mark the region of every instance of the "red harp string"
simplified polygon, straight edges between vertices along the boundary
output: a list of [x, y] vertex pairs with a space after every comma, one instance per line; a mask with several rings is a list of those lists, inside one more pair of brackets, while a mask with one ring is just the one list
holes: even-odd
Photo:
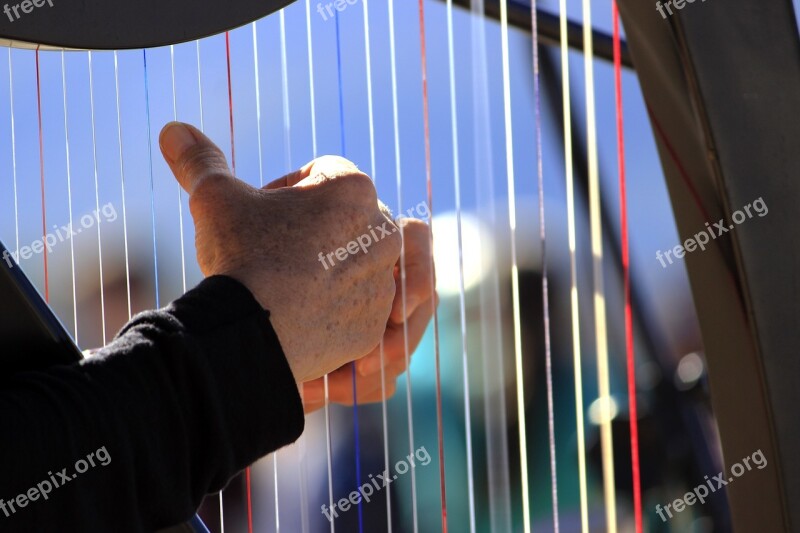
[[[424, 129], [425, 151], [426, 181], [430, 218], [430, 228], [431, 250], [433, 250], [433, 196], [431, 162], [430, 125], [427, 76], [427, 57], [426, 48], [424, 0], [419, 0], [419, 11], [422, 83]], [[445, 468], [443, 420], [442, 405], [439, 324], [435, 297], [431, 299], [433, 310], [435, 365], [437, 428], [439, 451], [439, 467], [441, 498], [442, 528], [443, 533], [447, 533], [447, 514]], [[435, 293], [435, 274], [433, 262], [433, 254], [431, 254], [431, 290]]]
[[[45, 185], [45, 177], [43, 147], [42, 107], [41, 91], [39, 46], [37, 46], [35, 53], [36, 81], [37, 101], [38, 129], [39, 155], [41, 195], [42, 219], [42, 238], [44, 242], [47, 233], [46, 214]], [[49, 304], [49, 285], [48, 256], [47, 252], [43, 253], [44, 271], [45, 299]]]
[[625, 329], [628, 395], [630, 424], [631, 461], [632, 471], [635, 527], [637, 533], [642, 533], [642, 511], [640, 477], [639, 447], [634, 346], [630, 278], [629, 243], [625, 162], [623, 109], [621, 77], [621, 50], [618, 7], [616, 1], [612, 0], [613, 42], [616, 117], [620, 194], [622, 263], [623, 271], [625, 317]]
[[[234, 177], [236, 174], [235, 137], [233, 96], [232, 89], [231, 60], [230, 32], [225, 33], [226, 56], [227, 78], [228, 97], [231, 146], [231, 164]], [[245, 473], [248, 533], [253, 533], [254, 530], [253, 521], [252, 487], [251, 478], [251, 467], [246, 467]]]

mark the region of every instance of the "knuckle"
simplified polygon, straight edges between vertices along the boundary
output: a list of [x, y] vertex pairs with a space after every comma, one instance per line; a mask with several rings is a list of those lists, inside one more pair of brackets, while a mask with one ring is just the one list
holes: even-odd
[[393, 259], [393, 263], [396, 262], [402, 252], [403, 244], [403, 238], [399, 232], [393, 232], [389, 237], [389, 242], [388, 244], [390, 248], [391, 256]]
[[351, 161], [343, 157], [336, 155], [324, 155], [316, 158], [311, 164], [312, 172], [322, 172], [324, 173], [333, 171], [333, 173], [344, 170], [346, 171], [357, 170], [357, 166]]
[[346, 199], [348, 203], [362, 205], [377, 206], [377, 192], [371, 178], [354, 167], [345, 171], [339, 171], [334, 174], [325, 174], [329, 179], [324, 182], [325, 189], [334, 196], [336, 201]]
[[364, 173], [359, 171], [355, 171], [342, 175], [338, 176], [335, 182], [339, 184], [340, 190], [348, 194], [353, 198], [368, 202], [377, 206], [377, 191], [371, 178]]
[[391, 270], [388, 275], [385, 276], [385, 280], [383, 288], [384, 294], [383, 293], [384, 298], [388, 301], [389, 311], [390, 313], [392, 304], [396, 294], [397, 289], [397, 285], [395, 281], [394, 276]]
[[399, 231], [392, 221], [388, 219], [378, 212], [375, 212], [372, 222], [373, 231], [377, 238], [378, 250], [377, 259], [380, 265], [384, 266], [390, 264], [394, 266], [401, 254], [403, 240]]

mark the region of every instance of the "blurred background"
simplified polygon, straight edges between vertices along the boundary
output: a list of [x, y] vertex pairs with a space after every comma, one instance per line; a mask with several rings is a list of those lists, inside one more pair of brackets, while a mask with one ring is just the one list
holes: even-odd
[[[506, 143], [513, 142], [524, 374], [531, 505], [535, 531], [552, 531], [542, 304], [542, 249], [539, 232], [531, 34], [511, 28], [509, 38], [512, 126], [507, 140], [504, 120], [500, 25], [457, 7], [452, 12], [457, 135], [452, 134], [447, 10], [444, 1], [425, 1], [434, 237], [438, 279], [444, 450], [449, 530], [469, 531], [469, 489], [473, 486], [477, 531], [520, 531], [522, 522], [513, 332]], [[13, 251], [42, 237], [42, 222], [52, 232], [110, 202], [118, 214], [56, 245], [48, 256], [49, 302], [83, 349], [102, 346], [134, 313], [166, 304], [203, 279], [194, 256], [194, 233], [185, 198], [160, 155], [156, 139], [163, 124], [175, 118], [199, 126], [230, 155], [231, 133], [225, 36], [149, 51], [39, 53], [41, 111], [37, 102], [37, 63], [33, 51], [12, 50], [0, 52], [0, 239]], [[300, 0], [277, 14], [230, 33], [230, 63], [237, 176], [254, 185], [266, 183], [323, 154], [343, 154], [374, 178], [382, 200], [400, 215], [427, 201], [418, 3], [356, 0], [334, 17], [322, 16], [315, 3]], [[644, 518], [647, 531], [729, 531], [723, 491], [664, 522], [653, 511], [721, 470], [714, 419], [708, 401], [702, 345], [683, 261], [662, 268], [655, 255], [680, 243], [635, 71], [624, 69], [623, 84]], [[441, 531], [441, 512], [433, 333], [430, 329], [391, 401], [356, 409], [332, 405], [328, 435], [323, 410], [310, 417], [302, 440], [254, 466], [254, 518], [257, 531], [327, 531], [331, 527], [319, 508], [329, 499], [327, 441], [332, 442], [332, 498], [338, 500], [422, 446], [433, 460], [398, 478], [389, 488], [334, 520], [338, 531]], [[580, 530], [575, 403], [572, 356], [560, 59], [556, 48], [541, 46], [543, 160], [551, 316], [558, 492], [562, 531]], [[608, 61], [594, 59], [605, 248], [605, 270], [620, 530], [633, 530], [625, 354], [613, 70]], [[573, 50], [570, 63], [578, 216], [578, 265], [587, 443], [590, 518], [593, 532], [605, 530], [598, 436], [597, 376], [587, 198], [583, 55]], [[243, 483], [237, 478], [223, 494], [225, 531], [247, 530]], [[611, 1], [596, 0], [592, 12], [595, 29], [611, 34]], [[44, 255], [35, 254], [20, 265], [44, 294]], [[208, 497], [201, 513], [212, 531], [221, 531], [217, 495]], [[460, 184], [463, 248], [457, 244], [456, 181]], [[464, 253], [464, 304], [461, 308], [459, 253]], [[582, 22], [579, 2], [570, 2], [569, 19]], [[540, 9], [557, 15], [556, 1], [540, 1]], [[474, 472], [468, 476], [468, 447]]]

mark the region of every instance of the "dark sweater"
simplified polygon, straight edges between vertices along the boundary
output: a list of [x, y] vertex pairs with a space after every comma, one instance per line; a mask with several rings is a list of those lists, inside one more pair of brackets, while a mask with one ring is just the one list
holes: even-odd
[[79, 364], [56, 367], [46, 371], [21, 373], [0, 382], [0, 531], [46, 532], [50, 531], [125, 532], [152, 531], [189, 520], [206, 494], [221, 490], [236, 473], [261, 457], [299, 438], [305, 422], [299, 392], [267, 313], [244, 286], [228, 277], [213, 277], [205, 281], [163, 310], [143, 313], [134, 318], [100, 354]]

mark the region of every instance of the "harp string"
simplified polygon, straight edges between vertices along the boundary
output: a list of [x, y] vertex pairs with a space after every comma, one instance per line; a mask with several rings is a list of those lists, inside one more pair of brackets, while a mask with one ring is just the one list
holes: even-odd
[[313, 60], [313, 50], [311, 24], [310, 0], [306, 0], [306, 13], [307, 47], [309, 74], [310, 110], [311, 122], [312, 154], [316, 159], [318, 150], [317, 145], [316, 113], [315, 94]]
[[[124, 251], [126, 275], [126, 290], [128, 321], [132, 316], [130, 269], [128, 239], [126, 194], [124, 164], [121, 116], [119, 81], [118, 54], [116, 50], [113, 52], [114, 62], [114, 79], [115, 101], [117, 117], [117, 127], [120, 167], [120, 178], [122, 209], [123, 232], [124, 240]], [[66, 135], [66, 91], [65, 93], [65, 137]], [[63, 65], [64, 54], [62, 50], [62, 71]], [[66, 170], [69, 174], [69, 168]]]
[[501, 34], [504, 114], [509, 220], [512, 269], [511, 277], [512, 281], [515, 367], [517, 380], [517, 404], [519, 427], [519, 438], [524, 532], [529, 533], [531, 529], [531, 523], [529, 493], [529, 477], [527, 459], [527, 438], [524, 389], [524, 372], [522, 354], [520, 299], [518, 261], [516, 247], [516, 200], [514, 174], [514, 165], [511, 106], [507, 0], [502, 0], [500, 4], [501, 14]]
[[[181, 269], [183, 293], [187, 292], [186, 271], [185, 246], [183, 216], [183, 197], [181, 185], [176, 182], [179, 223], [180, 250], [181, 252]], [[172, 89], [173, 120], [177, 122], [178, 116], [176, 83], [175, 68], [175, 49], [174, 45], [170, 45], [170, 61]]]
[[[373, 178], [377, 184], [377, 171], [375, 147], [374, 104], [372, 78], [370, 33], [369, 28], [369, 15], [368, 0], [363, 0], [364, 38], [368, 108], [370, 163], [370, 172]], [[381, 413], [382, 417], [384, 464], [385, 471], [389, 471], [388, 411], [387, 407], [386, 392], [385, 351], [383, 338], [379, 345], [381, 381]], [[386, 485], [386, 514], [387, 532], [392, 533], [391, 486]], [[404, 293], [401, 298], [406, 298]]]
[[[285, 170], [287, 173], [293, 171], [291, 155], [291, 116], [290, 95], [288, 81], [288, 64], [287, 55], [286, 32], [285, 11], [283, 8], [279, 14], [280, 19], [281, 53], [281, 84], [283, 107], [284, 148]], [[280, 531], [279, 508], [278, 479], [278, 464], [277, 457], [279, 452], [277, 450], [273, 455], [273, 476], [275, 497], [276, 531]], [[301, 480], [301, 502], [306, 495], [302, 492], [303, 486]], [[301, 461], [305, 458], [301, 457]]]
[[[434, 336], [435, 370], [437, 422], [437, 427], [439, 454], [439, 468], [441, 497], [442, 529], [443, 533], [447, 533], [447, 513], [443, 419], [440, 345], [438, 311], [436, 301], [436, 285], [433, 254], [431, 252], [430, 259], [431, 304], [432, 309]], [[426, 180], [428, 203], [430, 214], [429, 228], [430, 248], [433, 252], [434, 209], [432, 179], [429, 105], [428, 92], [427, 57], [425, 25], [424, 0], [419, 0], [418, 4], [420, 33], [421, 67], [425, 155]]]
[[621, 51], [618, 7], [616, 0], [612, 0], [613, 41], [616, 117], [620, 195], [620, 216], [625, 315], [625, 331], [628, 393], [631, 442], [631, 456], [635, 527], [636, 533], [642, 533], [643, 529], [642, 518], [637, 409], [635, 363], [630, 277], [629, 240], [627, 202], [624, 137], [624, 123], [621, 72]]
[[[230, 32], [225, 32], [226, 59], [227, 75], [228, 99], [231, 146], [231, 163], [233, 174], [236, 175], [235, 140], [234, 113], [231, 67], [231, 57]], [[253, 533], [254, 529], [253, 524], [252, 483], [251, 478], [251, 467], [246, 467], [245, 472], [246, 498], [247, 506], [247, 515], [248, 533]]]
[[156, 308], [160, 308], [160, 297], [158, 271], [158, 262], [156, 232], [156, 222], [155, 211], [153, 166], [152, 147], [151, 119], [149, 89], [148, 71], [147, 62], [147, 51], [143, 49], [144, 80], [145, 90], [145, 101], [147, 124], [147, 139], [148, 151], [149, 173], [149, 188], [152, 229], [154, 264], [155, 296], [156, 304]]
[[14, 95], [12, 50], [9, 47], [8, 52], [9, 77], [10, 113], [11, 136], [12, 146], [12, 174], [14, 207], [15, 237], [15, 247], [16, 257], [19, 257], [19, 220], [18, 197], [17, 171], [16, 144], [16, 127], [14, 111]]
[[539, 216], [541, 251], [543, 317], [548, 426], [548, 439], [550, 458], [550, 469], [554, 532], [559, 533], [560, 529], [558, 506], [557, 466], [553, 391], [552, 352], [550, 320], [549, 291], [547, 257], [547, 239], [545, 209], [541, 114], [540, 74], [539, 61], [537, 0], [532, 0], [531, 5], [532, 37], [532, 48], [534, 83], [535, 126], [537, 165], [538, 212]]
[[[283, 125], [285, 136], [285, 172], [291, 171], [290, 154], [290, 134], [288, 88], [286, 68], [286, 51], [284, 10], [280, 10], [281, 62], [283, 114]], [[259, 145], [258, 149], [259, 155], [260, 183], [263, 187], [263, 181], [260, 116], [260, 98], [258, 68], [257, 46], [256, 41], [257, 35], [255, 21], [253, 25], [254, 54], [258, 116], [258, 139]], [[276, 450], [272, 455], [274, 499], [275, 525], [276, 532], [280, 532], [280, 525], [278, 483], [278, 451]]]
[[[345, 125], [343, 79], [341, 49], [341, 35], [338, 9], [335, 16], [336, 40], [337, 75], [338, 81], [338, 98], [340, 129], [340, 144], [342, 156], [347, 158], [347, 151]], [[357, 372], [355, 363], [351, 363], [352, 386], [353, 398], [353, 413], [355, 452], [356, 486], [360, 486], [361, 474], [359, 416], [357, 393]], [[359, 504], [358, 509], [358, 515], [359, 533], [363, 533], [363, 508]]]
[[[40, 174], [41, 195], [42, 217], [42, 240], [47, 233], [46, 217], [45, 184], [44, 154], [42, 120], [41, 91], [40, 72], [39, 49], [38, 45], [35, 54], [36, 82], [38, 125], [39, 158]], [[49, 284], [48, 261], [47, 252], [43, 254], [44, 269], [45, 299], [49, 304]]]
[[[489, 511], [492, 531], [508, 531], [512, 529], [506, 406], [505, 399], [505, 374], [502, 356], [500, 365], [490, 354], [504, 354], [499, 283], [499, 272], [493, 267], [480, 287], [481, 328], [483, 361], [483, 384], [486, 391], [484, 398], [484, 415], [487, 426], [486, 437], [486, 457], [489, 485]], [[473, 94], [473, 111], [476, 123], [473, 128], [474, 156], [474, 166], [476, 170], [475, 191], [481, 216], [494, 230], [497, 226], [495, 178], [492, 145], [492, 129], [490, 117], [490, 98], [487, 54], [486, 23], [483, 0], [472, 0], [471, 5], [471, 46]], [[495, 244], [481, 236], [481, 250], [492, 250]], [[490, 420], [494, 425], [494, 430], [488, 426]]]
[[[65, 137], [66, 170], [69, 220], [73, 221], [73, 213], [71, 167], [70, 149], [68, 119], [67, 92], [66, 77], [65, 54], [62, 50], [61, 55], [61, 63], [62, 85]], [[76, 344], [79, 344], [77, 302], [77, 291], [75, 261], [74, 244], [74, 240], [70, 238], [70, 255], [72, 287], [73, 320], [74, 336]], [[12, 145], [13, 143], [13, 133], [12, 135]], [[13, 116], [13, 107], [12, 109], [12, 118]]]
[[[402, 184], [402, 170], [399, 128], [399, 116], [397, 76], [395, 26], [394, 13], [394, 0], [388, 0], [389, 33], [390, 47], [390, 64], [392, 91], [393, 138], [394, 144], [396, 182], [397, 190], [398, 212], [402, 212], [403, 207]], [[409, 454], [414, 454], [413, 400], [412, 389], [409, 342], [407, 321], [404, 321], [403, 326], [404, 352], [406, 371], [406, 400], [409, 443]], [[403, 316], [407, 316], [407, 278], [405, 254], [403, 251], [400, 257], [400, 273]], [[410, 469], [412, 498], [412, 520], [414, 533], [418, 533], [418, 512], [415, 468]], [[401, 237], [404, 238], [404, 229], [401, 225], [400, 229]]]
[[456, 92], [453, 35], [452, 0], [447, 0], [447, 27], [451, 128], [451, 132], [453, 147], [453, 161], [457, 231], [459, 275], [459, 295], [460, 317], [462, 349], [462, 371], [463, 375], [466, 454], [468, 485], [468, 499], [470, 532], [474, 533], [476, 529], [475, 516], [474, 477], [470, 401], [469, 365], [467, 341], [466, 300], [465, 293], [461, 191], [461, 179], [459, 161], [459, 144], [457, 110], [457, 97]]
[[[94, 182], [96, 206], [97, 213], [100, 213], [99, 190], [99, 183], [97, 157], [96, 127], [94, 97], [94, 82], [92, 52], [88, 52], [88, 68], [89, 86], [92, 140], [92, 156], [94, 176]], [[97, 235], [100, 290], [101, 312], [102, 341], [104, 346], [106, 345], [106, 328], [105, 305], [104, 280], [102, 254], [101, 225], [98, 219], [97, 228]]]
[[[328, 486], [329, 504], [329, 508], [333, 508], [333, 480], [332, 471], [333, 467], [332, 456], [332, 445], [331, 422], [329, 399], [329, 379], [327, 373], [323, 378], [324, 398], [325, 402], [324, 411], [325, 418], [326, 440], [327, 468]], [[334, 520], [330, 520], [330, 532], [334, 533], [335, 529]]]
[[[201, 57], [201, 51], [200, 40], [195, 41], [197, 70], [199, 103], [200, 121], [200, 130], [205, 133], [205, 128], [203, 102], [202, 80]], [[218, 494], [218, 502], [219, 520], [221, 533], [225, 533], [224, 518], [224, 501], [223, 492], [221, 489]]]
[[613, 443], [611, 423], [611, 404], [605, 291], [603, 276], [603, 238], [601, 214], [601, 194], [599, 177], [594, 77], [593, 63], [594, 59], [590, 0], [583, 0], [583, 24], [585, 91], [586, 96], [587, 140], [589, 178], [590, 228], [593, 270], [595, 325], [595, 332], [597, 355], [598, 389], [600, 412], [601, 449], [606, 520], [607, 533], [617, 533], [616, 509], [616, 495], [614, 477]]
[[258, 149], [259, 186], [263, 187], [264, 183], [263, 161], [262, 138], [262, 131], [261, 116], [262, 118], [261, 101], [260, 72], [259, 65], [258, 42], [257, 27], [256, 22], [251, 23], [252, 33], [254, 64], [255, 96], [257, 127], [256, 126]]
[[281, 71], [283, 111], [284, 147], [284, 164], [286, 172], [292, 171], [291, 148], [291, 132], [290, 97], [288, 81], [288, 67], [286, 37], [285, 10], [279, 12], [280, 21], [281, 51]]
[[[315, 159], [318, 155], [317, 123], [316, 114], [313, 50], [311, 24], [311, 19], [310, 0], [306, 0], [306, 30], [309, 76], [309, 85], [312, 151], [312, 155]], [[329, 508], [333, 508], [332, 457], [331, 422], [329, 400], [329, 379], [327, 373], [323, 378], [323, 384], [324, 404], [323, 408], [325, 423], [326, 447], [326, 459], [328, 490], [328, 500]], [[334, 521], [330, 519], [330, 527], [331, 533], [335, 531]]]
[[585, 444], [583, 386], [580, 335], [579, 303], [578, 292], [576, 244], [573, 156], [571, 118], [571, 104], [569, 66], [569, 55], [567, 35], [567, 0], [559, 0], [560, 14], [560, 46], [562, 69], [562, 98], [565, 156], [569, 250], [570, 260], [570, 290], [575, 392], [576, 426], [578, 453], [581, 528], [583, 533], [589, 533], [588, 514], [588, 499]]
[[[369, 133], [370, 165], [370, 174], [376, 183], [378, 178], [376, 161], [375, 142], [374, 107], [371, 60], [371, 51], [368, 0], [363, 0], [364, 36], [365, 58], [367, 90]], [[379, 345], [379, 353], [381, 364], [381, 402], [382, 424], [384, 444], [384, 463], [385, 471], [389, 470], [388, 416], [386, 396], [386, 378], [384, 365], [385, 357], [384, 342], [382, 338]], [[387, 530], [391, 533], [392, 529], [391, 496], [391, 486], [387, 484], [386, 489]]]
[[201, 58], [200, 40], [195, 41], [198, 79], [199, 110], [200, 112], [200, 128], [202, 132], [205, 132], [203, 101], [202, 81]]

